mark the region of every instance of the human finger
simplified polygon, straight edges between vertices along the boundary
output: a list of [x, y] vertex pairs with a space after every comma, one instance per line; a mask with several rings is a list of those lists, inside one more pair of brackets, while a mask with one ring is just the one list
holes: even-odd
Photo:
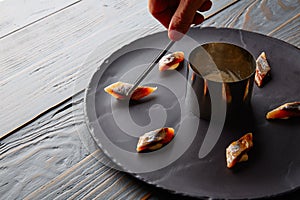
[[196, 13], [193, 20], [192, 24], [193, 24], [197, 25], [202, 23], [204, 20], [204, 16], [198, 13]]
[[167, 28], [168, 28], [173, 15], [175, 12], [179, 4], [179, 0], [148, 0], [148, 5], [149, 11], [152, 15], [154, 17], [162, 24]]
[[[169, 38], [172, 40], [176, 40], [174, 41], [181, 39], [183, 35], [184, 34], [189, 30], [190, 26], [193, 22], [197, 9], [201, 7], [201, 5], [206, 1], [204, 0], [199, 0], [197, 1], [193, 0], [184, 0], [180, 1], [179, 5], [174, 14], [170, 22], [169, 29], [168, 27], [169, 33]], [[200, 18], [196, 19], [199, 20], [199, 19]]]
[[198, 11], [203, 12], [208, 11], [212, 6], [212, 2], [210, 0], [206, 0], [201, 6], [202, 7], [198, 8]]

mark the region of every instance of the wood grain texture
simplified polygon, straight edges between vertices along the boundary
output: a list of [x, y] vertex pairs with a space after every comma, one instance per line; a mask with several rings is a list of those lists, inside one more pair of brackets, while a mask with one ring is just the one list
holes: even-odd
[[270, 36], [277, 38], [279, 38], [284, 41], [292, 44], [299, 48], [300, 48], [300, 25], [300, 14], [299, 14], [294, 17], [290, 19], [285, 23], [278, 27], [268, 34]]
[[84, 147], [78, 134], [78, 129], [76, 125], [83, 122], [83, 116], [78, 113], [81, 109], [82, 103], [82, 99], [77, 102], [69, 102], [63, 105], [58, 109], [42, 117], [13, 135], [13, 137], [9, 137], [1, 141], [0, 150], [0, 183], [1, 187], [0, 194], [1, 199], [21, 199], [30, 192], [51, 180], [80, 161], [85, 157], [90, 154]]
[[[147, 5], [147, 1], [132, 0], [130, 1], [113, 1], [85, 0], [58, 13], [21, 30], [0, 40], [0, 61], [2, 65], [0, 76], [0, 94], [2, 99], [0, 117], [2, 120], [0, 124], [1, 129], [0, 138], [9, 132], [50, 107], [80, 91], [85, 88], [92, 74], [104, 59], [121, 47], [141, 37], [160, 31], [165, 30], [148, 12]], [[97, 57], [90, 59], [87, 64], [86, 60], [89, 54], [100, 47], [102, 51]], [[215, 9], [221, 9], [225, 6], [236, 1], [228, 0], [223, 2]]]
[[[162, 27], [153, 20], [152, 25], [156, 25], [153, 29], [140, 29], [151, 25], [144, 20], [144, 15], [147, 14], [147, 8], [144, 1], [131, 2], [124, 6], [119, 14], [118, 1], [105, 6], [97, 1], [87, 1], [79, 2], [76, 6], [69, 8], [48, 18], [47, 23], [43, 22], [39, 22], [12, 35], [6, 37], [1, 40], [0, 61], [2, 65], [0, 79], [0, 92], [3, 106], [1, 110], [0, 118], [3, 119], [0, 124], [1, 130], [1, 135], [23, 123], [34, 116], [75, 93], [77, 89], [82, 90], [87, 82], [90, 76], [102, 60], [111, 53], [125, 44], [138, 38], [156, 31]], [[106, 43], [103, 47], [103, 55], [95, 60], [96, 64], [86, 70], [87, 74], [81, 72], [82, 65], [87, 57], [94, 49], [107, 40], [125, 30], [134, 30], [138, 30], [127, 35], [125, 38], [119, 38], [114, 44]], [[73, 83], [78, 79], [83, 80], [82, 84], [78, 86]]]
[[241, 0], [228, 0], [230, 1], [226, 0], [225, 1], [223, 0], [214, 0], [212, 1], [213, 3], [211, 9], [207, 11], [202, 13], [205, 18], [206, 19], [207, 19], [213, 16], [217, 13], [227, 8], [228, 7], [232, 6], [233, 4]]
[[67, 0], [63, 1], [57, 0], [28, 0], [24, 1], [14, 0], [0, 0], [0, 11], [1, 15], [0, 22], [0, 39], [10, 34], [12, 34], [21, 29], [47, 17], [63, 9], [80, 1], [81, 0]]
[[88, 199], [92, 198], [103, 199], [111, 198], [114, 199], [122, 199], [126, 197], [141, 198], [151, 191], [151, 187], [148, 187], [137, 180], [126, 174], [115, 170], [116, 166], [110, 161], [94, 143], [88, 131], [84, 121], [83, 108], [83, 92], [78, 95], [49, 112], [14, 134], [1, 141], [0, 152], [0, 199]]
[[95, 157], [101, 156], [101, 152], [98, 150], [56, 178], [44, 186], [35, 191], [26, 197], [25, 199], [39, 199], [43, 198], [50, 199], [139, 199], [151, 191], [151, 190], [130, 176], [104, 166], [101, 159], [96, 159]]
[[224, 13], [214, 16], [208, 20], [203, 23], [203, 26], [209, 26], [224, 27], [237, 28], [247, 30], [264, 34], [267, 34], [283, 24], [288, 20], [292, 18], [300, 13], [300, 1], [296, 0], [288, 0], [284, 1], [280, 0], [250, 0], [248, 1], [242, 0], [231, 6]]

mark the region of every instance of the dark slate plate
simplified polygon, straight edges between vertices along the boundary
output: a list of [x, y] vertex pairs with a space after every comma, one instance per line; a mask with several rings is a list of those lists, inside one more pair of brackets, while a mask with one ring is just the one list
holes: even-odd
[[[254, 87], [252, 102], [252, 113], [246, 115], [233, 123], [214, 121], [209, 122], [199, 119], [190, 112], [190, 102], [186, 97], [187, 85], [185, 81], [188, 75], [186, 62], [175, 71], [160, 72], [155, 68], [144, 81], [142, 85], [158, 86], [158, 90], [150, 96], [138, 102], [119, 102], [103, 91], [104, 87], [116, 81], [133, 82], [136, 78], [168, 42], [166, 31], [142, 38], [122, 48], [110, 56], [99, 68], [92, 78], [86, 92], [86, 120], [91, 133], [96, 142], [113, 161], [119, 165], [121, 169], [132, 174], [145, 182], [167, 189], [176, 193], [197, 197], [226, 198], [232, 199], [269, 197], [298, 189], [300, 185], [300, 122], [299, 118], [269, 121], [265, 119], [265, 114], [270, 110], [286, 102], [295, 101], [300, 101], [300, 50], [285, 42], [259, 34], [241, 30], [222, 28], [202, 28], [200, 29], [191, 29], [187, 37], [173, 46], [170, 51], [184, 50], [187, 58], [190, 51], [197, 45], [209, 42], [226, 42], [235, 44], [245, 48], [256, 57], [265, 50], [272, 69], [272, 80], [262, 88]], [[175, 127], [176, 135], [173, 141], [160, 150], [150, 153], [137, 154], [135, 150], [139, 135], [164, 126]], [[254, 140], [254, 147], [249, 153], [249, 161], [238, 164], [234, 169], [227, 169], [225, 158], [225, 148], [232, 142], [248, 132], [253, 132]], [[206, 134], [216, 134], [218, 139], [212, 142], [213, 148], [204, 158], [199, 158], [199, 151]]]

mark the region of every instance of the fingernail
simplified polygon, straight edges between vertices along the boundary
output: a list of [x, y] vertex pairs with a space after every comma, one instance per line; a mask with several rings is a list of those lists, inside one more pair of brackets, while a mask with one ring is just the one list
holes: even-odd
[[181, 39], [184, 35], [184, 34], [178, 31], [174, 30], [169, 30], [168, 33], [169, 38], [174, 41], [177, 41]]

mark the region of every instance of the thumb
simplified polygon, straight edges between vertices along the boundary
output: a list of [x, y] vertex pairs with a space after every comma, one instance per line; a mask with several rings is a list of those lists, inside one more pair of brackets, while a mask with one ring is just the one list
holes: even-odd
[[170, 22], [168, 30], [169, 30], [169, 38], [172, 40], [176, 40], [174, 41], [181, 39], [185, 33], [189, 30], [190, 26], [193, 22], [197, 9], [202, 5], [205, 0], [181, 0], [178, 7], [175, 12]]

